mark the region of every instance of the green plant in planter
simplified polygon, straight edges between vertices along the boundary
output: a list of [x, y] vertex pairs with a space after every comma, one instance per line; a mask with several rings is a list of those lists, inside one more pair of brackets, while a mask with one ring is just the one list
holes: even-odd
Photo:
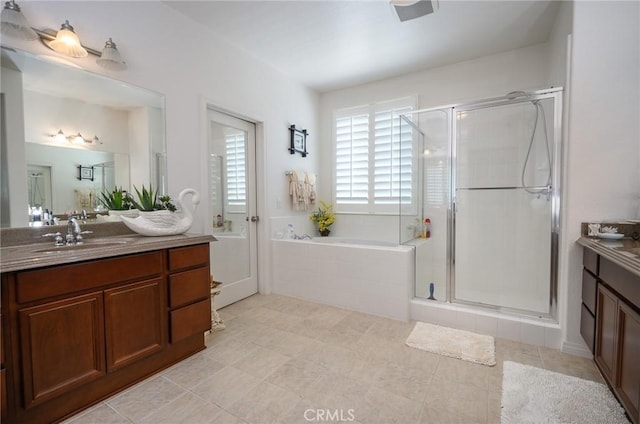
[[121, 188], [115, 187], [113, 191], [109, 193], [101, 193], [99, 200], [107, 209], [120, 211], [125, 210], [129, 210], [132, 208], [132, 204], [131, 199], [126, 191]]
[[317, 224], [319, 231], [321, 235], [328, 235], [329, 231], [329, 227], [335, 222], [336, 218], [335, 214], [333, 211], [333, 205], [329, 204], [324, 201], [320, 201], [320, 205], [317, 211], [313, 213], [310, 217], [311, 220]]
[[168, 210], [174, 212], [176, 211], [176, 207], [171, 201], [171, 197], [167, 195], [157, 197], [157, 191], [153, 190], [152, 185], [149, 185], [148, 191], [144, 185], [143, 185], [141, 190], [134, 186], [138, 199], [131, 198], [131, 201], [135, 207], [141, 211]]

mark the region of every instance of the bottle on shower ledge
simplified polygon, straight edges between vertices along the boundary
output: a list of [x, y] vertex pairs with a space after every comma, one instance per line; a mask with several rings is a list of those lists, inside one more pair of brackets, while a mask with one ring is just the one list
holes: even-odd
[[429, 218], [425, 218], [424, 221], [423, 228], [421, 236], [421, 238], [427, 239], [425, 238], [430, 238], [431, 232], [431, 222]]

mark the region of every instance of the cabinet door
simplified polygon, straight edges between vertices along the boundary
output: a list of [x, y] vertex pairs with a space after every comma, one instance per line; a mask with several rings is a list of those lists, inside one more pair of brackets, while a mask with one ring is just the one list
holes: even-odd
[[605, 287], [601, 284], [598, 284], [598, 288], [596, 322], [596, 333], [595, 360], [606, 378], [613, 384], [615, 380], [616, 352], [616, 341], [617, 309], [617, 297]]
[[105, 291], [105, 318], [107, 357], [107, 370], [110, 372], [161, 350], [163, 345], [162, 310], [164, 306], [162, 299], [162, 280], [149, 280], [119, 287]]
[[100, 377], [105, 373], [104, 347], [103, 303], [101, 291], [60, 301], [48, 303], [34, 307], [19, 310], [19, 318], [22, 362], [24, 382], [24, 397], [25, 407], [29, 408]]
[[635, 422], [638, 422], [639, 415], [640, 389], [640, 316], [623, 302], [619, 302], [618, 319], [618, 379], [615, 385], [616, 390], [620, 396], [622, 401]]

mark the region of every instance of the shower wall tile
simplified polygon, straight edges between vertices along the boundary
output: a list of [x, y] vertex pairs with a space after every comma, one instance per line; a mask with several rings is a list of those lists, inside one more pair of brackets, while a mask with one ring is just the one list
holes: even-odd
[[493, 316], [483, 315], [473, 315], [469, 314], [471, 315], [470, 319], [474, 322], [474, 331], [480, 333], [490, 335], [495, 337], [497, 334], [498, 322], [498, 318]]
[[545, 327], [545, 346], [549, 348], [560, 349], [562, 346], [563, 339], [562, 332], [559, 327]]
[[545, 346], [545, 327], [533, 324], [523, 322], [521, 325], [521, 330], [520, 341], [527, 343], [536, 345], [541, 346]]
[[498, 322], [497, 332], [496, 336], [498, 337], [516, 341], [521, 341], [521, 323], [519, 320], [501, 319]]
[[474, 316], [462, 310], [456, 308], [456, 316], [455, 314], [456, 320], [454, 327], [460, 329], [468, 331], [475, 331]]

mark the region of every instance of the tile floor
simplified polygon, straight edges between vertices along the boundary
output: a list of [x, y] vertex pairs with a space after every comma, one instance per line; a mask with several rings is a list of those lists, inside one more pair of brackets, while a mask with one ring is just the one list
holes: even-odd
[[601, 378], [592, 361], [564, 354], [559, 351], [500, 339], [496, 339], [497, 366], [489, 367], [440, 356], [407, 347], [404, 342], [415, 325], [276, 295], [255, 295], [219, 311], [227, 328], [206, 337], [208, 348], [190, 358], [67, 420], [64, 424], [101, 423], [225, 423], [305, 423], [309, 422], [400, 423], [499, 423], [503, 360], [510, 360], [601, 382]]

